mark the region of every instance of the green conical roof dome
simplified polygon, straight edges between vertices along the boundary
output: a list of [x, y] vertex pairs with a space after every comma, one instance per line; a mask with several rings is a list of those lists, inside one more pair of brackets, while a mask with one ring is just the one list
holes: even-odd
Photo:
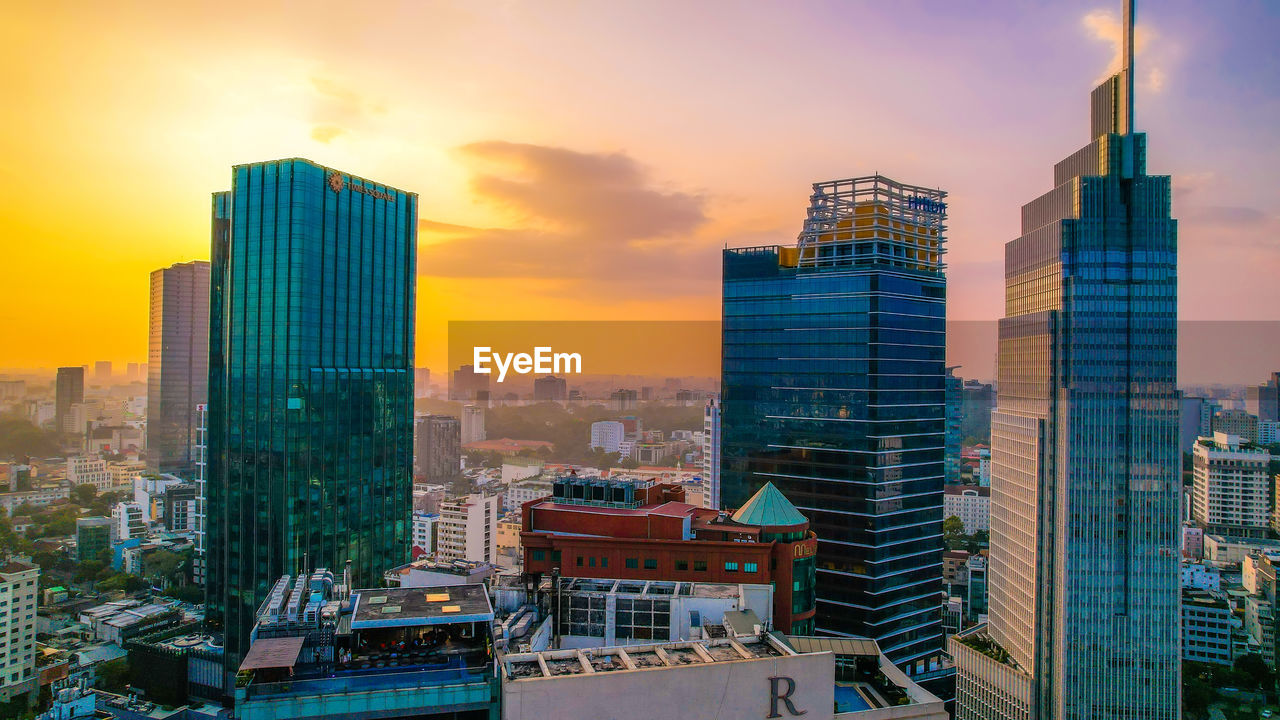
[[793, 526], [807, 523], [808, 519], [770, 482], [766, 484], [732, 515], [732, 520], [742, 524], [757, 526]]

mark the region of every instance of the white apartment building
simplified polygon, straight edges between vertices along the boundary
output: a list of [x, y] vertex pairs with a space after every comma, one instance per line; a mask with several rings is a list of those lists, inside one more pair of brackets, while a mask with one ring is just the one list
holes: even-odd
[[112, 509], [111, 542], [115, 543], [135, 537], [145, 535], [147, 527], [143, 509], [138, 503], [130, 503], [122, 502], [116, 504]]
[[131, 488], [135, 478], [146, 472], [146, 465], [145, 461], [138, 461], [122, 461], [109, 463], [109, 470], [111, 474], [111, 482], [113, 487], [127, 486]]
[[619, 445], [624, 440], [625, 432], [623, 423], [616, 421], [599, 421], [591, 424], [590, 449], [600, 449], [608, 453], [619, 453]]
[[1183, 660], [1231, 666], [1233, 659], [1233, 651], [1231, 637], [1233, 614], [1227, 600], [1219, 594], [1193, 589], [1184, 589], [1182, 607]]
[[34, 692], [38, 687], [35, 643], [37, 598], [39, 567], [27, 561], [11, 559], [0, 564], [0, 640], [0, 690], [0, 702], [7, 702], [19, 695]]
[[436, 533], [436, 557], [441, 560], [464, 560], [493, 563], [497, 562], [497, 522], [502, 513], [502, 498], [501, 494], [489, 495], [477, 493], [441, 503], [441, 510]]
[[553, 495], [552, 483], [553, 479], [540, 476], [520, 481], [512, 484], [505, 489], [503, 495], [503, 509], [507, 512], [518, 511], [525, 502]]
[[1221, 588], [1221, 577], [1219, 568], [1212, 565], [1196, 563], [1183, 563], [1181, 568], [1182, 574], [1182, 588], [1187, 589], [1196, 589], [1205, 591], [1218, 592]]
[[983, 487], [989, 487], [991, 482], [991, 450], [983, 448], [977, 451], [979, 462], [979, 470], [978, 477], [979, 485]]
[[989, 532], [990, 504], [990, 488], [983, 486], [970, 486], [946, 485], [944, 496], [944, 518], [954, 516], [958, 517], [964, 522], [965, 533], [971, 535], [980, 530]]
[[46, 506], [69, 497], [69, 484], [58, 483], [54, 484], [37, 486], [29, 491], [11, 492], [0, 494], [0, 505], [8, 514], [12, 515], [14, 509], [25, 504], [40, 507]]
[[721, 410], [719, 394], [709, 397], [704, 408], [704, 423], [702, 435], [703, 492], [703, 507], [719, 510], [721, 502], [720, 481], [721, 439]]
[[1194, 480], [1192, 504], [1193, 519], [1210, 533], [1219, 533], [1242, 537], [1267, 537], [1271, 511], [1270, 494], [1272, 482], [1267, 472], [1270, 457], [1269, 452], [1244, 444], [1239, 436], [1216, 431], [1213, 437], [1200, 437], [1193, 448], [1193, 468]]
[[1271, 445], [1280, 443], [1280, 421], [1264, 420], [1259, 420], [1257, 428], [1258, 445]]
[[106, 460], [90, 456], [74, 456], [68, 458], [66, 464], [67, 479], [72, 486], [87, 484], [92, 485], [98, 493], [110, 490], [112, 485], [112, 475]]

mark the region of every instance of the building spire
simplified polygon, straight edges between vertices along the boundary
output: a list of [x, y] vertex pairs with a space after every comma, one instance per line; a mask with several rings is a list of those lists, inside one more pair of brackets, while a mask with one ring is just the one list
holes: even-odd
[[1123, 0], [1122, 23], [1122, 66], [1120, 74], [1120, 79], [1122, 86], [1120, 90], [1123, 94], [1122, 111], [1119, 130], [1123, 134], [1131, 134], [1134, 130], [1134, 96], [1135, 10], [1136, 0]]

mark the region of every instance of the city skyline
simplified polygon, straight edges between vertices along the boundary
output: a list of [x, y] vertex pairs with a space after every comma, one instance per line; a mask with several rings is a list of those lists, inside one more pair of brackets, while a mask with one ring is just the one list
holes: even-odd
[[[440, 367], [448, 319], [511, 319], [513, 296], [523, 317], [582, 319], [718, 316], [715, 261], [720, 247], [790, 241], [800, 230], [794, 219], [807, 183], [865, 168], [948, 188], [959, 209], [952, 220], [952, 319], [990, 319], [1000, 315], [1000, 246], [1017, 234], [1017, 215], [1002, 199], [1016, 188], [1041, 185], [1059, 147], [1078, 144], [1080, 111], [1068, 101], [1094, 85], [1114, 59], [1118, 20], [1111, 3], [987, 8], [813, 5], [780, 18], [780, 10], [620, 5], [576, 9], [554, 26], [528, 8], [407, 7], [381, 16], [312, 28], [313, 19], [262, 9], [251, 23], [227, 24], [236, 15], [177, 9], [98, 10], [14, 9], [4, 51], [25, 58], [11, 82], [28, 111], [4, 119], [9, 166], [30, 169], [0, 175], [0, 188], [13, 203], [0, 222], [14, 260], [30, 270], [16, 277], [15, 293], [34, 293], [55, 274], [77, 290], [41, 295], [47, 314], [6, 306], [0, 321], [27, 340], [7, 346], [0, 367], [65, 366], [72, 347], [90, 346], [119, 365], [146, 357], [146, 274], [159, 267], [206, 257], [199, 197], [227, 165], [268, 157], [305, 156], [422, 191], [418, 357], [423, 365]], [[1259, 50], [1277, 25], [1274, 11], [1254, 5], [1223, 12], [1190, 3], [1174, 3], [1138, 29], [1145, 128], [1171, 140], [1152, 159], [1175, 176], [1174, 204], [1183, 225], [1183, 261], [1202, 270], [1181, 280], [1187, 318], [1275, 318], [1277, 259], [1260, 251], [1273, 241], [1278, 207], [1266, 179], [1277, 160], [1277, 62]], [[823, 74], [841, 75], [848, 92], [824, 100], [826, 114], [848, 117], [854, 131], [833, 138], [813, 129], [799, 89]], [[862, 104], [894, 106], [920, 83], [949, 108], [945, 113], [856, 114]], [[884, 55], [886, 76], [911, 82], [868, 83], [856, 68]], [[719, 15], [732, 15], [728, 40], [693, 31]], [[239, 89], [221, 108], [198, 101], [201, 92], [232, 85]], [[430, 19], [429, 42], [400, 46], [417, 19]], [[89, 298], [113, 320], [103, 324], [73, 310]], [[633, 51], [670, 32], [664, 58]], [[1250, 136], [1249, 146], [1207, 145], [1201, 137]], [[532, 29], [564, 51], [544, 52], [524, 38]], [[64, 59], [72, 46], [95, 57], [92, 69]], [[751, 43], [777, 49], [778, 64], [757, 58]], [[128, 112], [89, 112], [105, 102], [104, 92]], [[191, 38], [181, 29], [194, 19], [211, 38]], [[513, 43], [468, 43], [483, 30]], [[228, 38], [249, 48], [242, 57], [224, 54]], [[403, 92], [404, 72], [422, 75], [413, 93]], [[585, 292], [604, 299], [585, 310], [575, 301]], [[551, 88], [538, 80], [552, 72], [566, 80]], [[831, 43], [842, 31], [859, 42]], [[261, 49], [267, 35], [282, 47]], [[61, 144], [22, 141], [47, 136]]]

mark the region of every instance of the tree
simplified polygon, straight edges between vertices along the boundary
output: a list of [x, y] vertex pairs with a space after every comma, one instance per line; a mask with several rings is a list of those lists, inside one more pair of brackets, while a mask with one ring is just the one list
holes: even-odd
[[1272, 688], [1272, 674], [1260, 654], [1252, 653], [1237, 658], [1234, 664], [1234, 670], [1246, 677], [1258, 688], [1266, 691]]
[[117, 693], [123, 690], [128, 682], [129, 674], [129, 668], [126, 657], [102, 663], [96, 668], [97, 688]]
[[963, 521], [957, 516], [952, 515], [944, 519], [942, 530], [943, 530], [944, 539], [949, 549], [955, 549], [966, 542], [967, 538]]
[[92, 505], [93, 501], [97, 494], [96, 488], [92, 485], [87, 483], [77, 485], [72, 488], [70, 492], [70, 498], [74, 503], [83, 507]]
[[1187, 715], [1198, 718], [1204, 715], [1215, 695], [1213, 688], [1207, 683], [1197, 677], [1184, 677], [1183, 690], [1183, 696], [1184, 710]]

